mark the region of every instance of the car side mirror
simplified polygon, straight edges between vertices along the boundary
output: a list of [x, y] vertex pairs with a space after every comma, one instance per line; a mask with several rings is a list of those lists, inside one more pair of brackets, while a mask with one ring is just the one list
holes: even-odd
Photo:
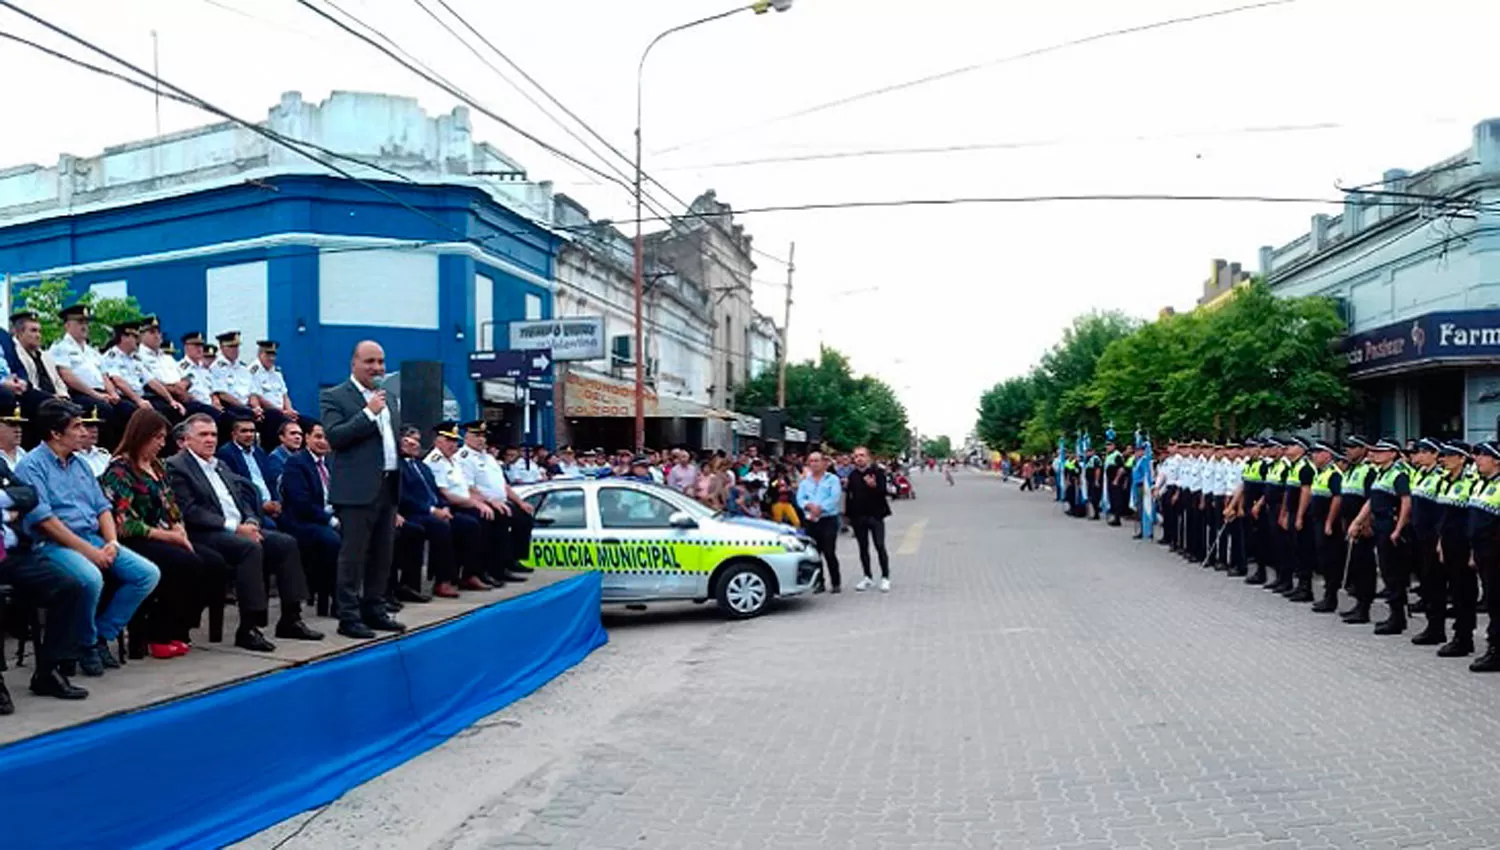
[[671, 514], [668, 520], [670, 526], [677, 529], [695, 529], [699, 527], [698, 522], [688, 513], [684, 511], [680, 511]]

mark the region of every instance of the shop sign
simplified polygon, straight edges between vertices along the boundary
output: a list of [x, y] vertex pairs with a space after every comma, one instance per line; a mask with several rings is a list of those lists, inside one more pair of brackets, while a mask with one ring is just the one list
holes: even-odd
[[585, 316], [551, 320], [517, 321], [509, 323], [509, 348], [513, 350], [544, 350], [549, 352], [553, 361], [582, 361], [603, 359], [606, 349], [604, 320], [602, 316]]
[[[571, 418], [610, 417], [621, 418], [633, 418], [635, 414], [634, 384], [581, 375], [577, 370], [570, 370], [566, 377], [564, 387], [564, 416]], [[657, 400], [655, 392], [648, 387], [645, 392], [644, 407], [646, 416], [656, 416]]]
[[1500, 310], [1473, 310], [1436, 312], [1347, 337], [1341, 347], [1349, 363], [1349, 375], [1356, 376], [1399, 370], [1418, 364], [1447, 361], [1500, 360]]

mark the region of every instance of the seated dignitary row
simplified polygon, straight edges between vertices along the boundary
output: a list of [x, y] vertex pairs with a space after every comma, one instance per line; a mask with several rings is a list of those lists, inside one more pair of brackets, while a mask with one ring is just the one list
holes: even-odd
[[[39, 695], [82, 700], [88, 692], [71, 681], [79, 672], [93, 678], [121, 665], [110, 647], [128, 626], [132, 647], [161, 660], [186, 655], [205, 607], [224, 600], [229, 586], [240, 611], [235, 645], [254, 652], [275, 650], [262, 631], [270, 622], [272, 579], [280, 597], [275, 637], [290, 640], [321, 640], [323, 635], [303, 622], [302, 606], [316, 596], [324, 616], [342, 543], [339, 521], [328, 502], [332, 457], [322, 423], [302, 418], [300, 448], [286, 448], [280, 465], [254, 443], [247, 419], [236, 423], [234, 443], [219, 447], [217, 425], [207, 414], [192, 414], [174, 429], [154, 409], [135, 410], [113, 455], [101, 473], [81, 459], [92, 429], [79, 405], [58, 399], [40, 405], [37, 425], [45, 441], [20, 459], [15, 470], [0, 456], [0, 508], [4, 513], [0, 584], [10, 584], [24, 601], [46, 611], [30, 689]], [[389, 594], [382, 609], [340, 619], [340, 634], [372, 638], [376, 631], [400, 632], [406, 627], [390, 616], [406, 602], [428, 602], [431, 597], [422, 591], [424, 559], [436, 596], [457, 597], [460, 590], [484, 592], [531, 571], [516, 563], [530, 545], [530, 509], [505, 483], [492, 456], [464, 446], [454, 423], [442, 423], [425, 461], [420, 431], [405, 427], [400, 436], [401, 491]], [[0, 715], [14, 707], [0, 682]], [[476, 423], [467, 440], [483, 445], [483, 430]], [[172, 440], [180, 451], [163, 461], [163, 449]]]
[[[95, 414], [104, 425], [103, 444], [112, 448], [123, 433], [125, 423], [136, 409], [153, 408], [174, 423], [193, 413], [203, 413], [222, 423], [243, 418], [255, 422], [262, 441], [271, 446], [283, 424], [300, 416], [291, 403], [285, 379], [276, 363], [279, 345], [273, 340], [258, 341], [258, 355], [253, 363], [241, 363], [239, 331], [220, 332], [217, 348], [196, 331], [182, 337], [186, 356], [179, 360], [155, 316], [113, 326], [110, 341], [101, 352], [88, 344], [92, 315], [87, 305], [77, 304], [60, 311], [64, 333], [50, 348], [43, 349], [40, 319], [35, 312], [23, 311], [10, 315], [10, 330], [14, 343], [14, 357], [0, 360], [0, 410], [11, 410], [18, 402], [26, 417], [34, 418], [41, 403], [51, 398], [69, 399]], [[34, 429], [24, 436], [27, 447], [40, 443], [43, 436]]]
[[[1370, 441], [1351, 435], [1342, 446], [1297, 437], [1253, 439], [1229, 447], [1196, 442], [1172, 445], [1161, 465], [1157, 483], [1165, 534], [1161, 542], [1206, 567], [1214, 567], [1325, 614], [1337, 611], [1342, 590], [1352, 603], [1340, 615], [1346, 624], [1369, 624], [1373, 602], [1384, 599], [1389, 614], [1373, 627], [1377, 636], [1405, 633], [1409, 612], [1425, 615], [1425, 628], [1411, 639], [1414, 644], [1436, 646], [1441, 658], [1472, 655], [1478, 614], [1490, 607], [1480, 601], [1480, 583], [1491, 600], [1500, 592], [1500, 444], [1421, 439], [1406, 450], [1392, 439]], [[1500, 672], [1500, 611], [1492, 611], [1487, 628], [1488, 650], [1469, 666], [1475, 672]], [[1418, 602], [1409, 602], [1413, 577], [1419, 581]], [[1314, 593], [1314, 576], [1322, 576], [1321, 593]]]

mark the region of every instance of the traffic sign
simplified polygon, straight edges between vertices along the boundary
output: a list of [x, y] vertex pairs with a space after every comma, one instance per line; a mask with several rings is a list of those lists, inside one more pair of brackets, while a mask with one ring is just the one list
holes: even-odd
[[515, 381], [518, 385], [547, 380], [552, 362], [551, 353], [545, 350], [529, 350], [516, 350], [473, 352], [469, 358], [469, 373], [472, 380], [505, 379]]

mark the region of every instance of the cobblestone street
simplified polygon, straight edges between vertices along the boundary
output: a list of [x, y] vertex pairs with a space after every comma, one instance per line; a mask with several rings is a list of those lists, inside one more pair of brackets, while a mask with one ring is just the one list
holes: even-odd
[[895, 588], [889, 595], [850, 592], [858, 567], [852, 539], [844, 538], [846, 593], [790, 604], [754, 622], [724, 623], [707, 607], [681, 606], [607, 617], [612, 643], [542, 691], [315, 815], [299, 817], [245, 843], [267, 849], [302, 828], [284, 847], [585, 848], [1334, 848], [1500, 847], [1500, 678], [1467, 673], [1467, 660], [1443, 660], [1402, 638], [1383, 638], [1186, 562], [1101, 523], [1066, 520], [1048, 494], [1025, 494], [995, 477], [970, 473], [949, 489], [936, 475], [916, 476], [919, 501], [897, 503], [890, 533]]

